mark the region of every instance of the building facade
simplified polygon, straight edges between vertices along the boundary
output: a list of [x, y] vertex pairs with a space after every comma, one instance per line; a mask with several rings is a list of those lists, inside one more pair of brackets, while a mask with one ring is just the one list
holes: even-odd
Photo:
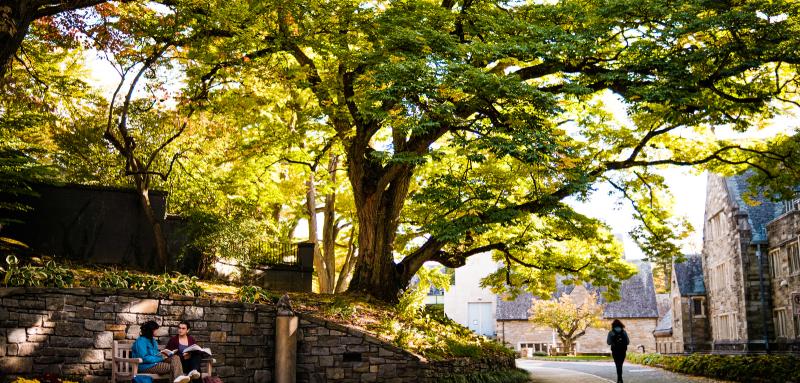
[[782, 206], [765, 198], [748, 194], [749, 173], [725, 178], [712, 173], [708, 179], [703, 244], [704, 277], [707, 289], [708, 313], [711, 327], [712, 349], [716, 352], [762, 352], [767, 350], [773, 327], [771, 303], [771, 281], [769, 277], [768, 248], [766, 224], [781, 214]]
[[702, 259], [701, 255], [689, 255], [682, 263], [672, 263], [671, 274], [671, 287], [668, 299], [669, 308], [659, 321], [654, 334], [656, 341], [656, 351], [662, 353], [688, 353], [711, 350], [710, 326], [708, 316]]
[[[603, 313], [604, 327], [586, 329], [586, 334], [577, 339], [575, 351], [579, 354], [607, 354], [611, 351], [605, 341], [612, 321], [617, 318], [624, 323], [630, 339], [629, 351], [652, 352], [656, 350], [653, 332], [656, 327], [658, 316], [655, 289], [653, 284], [652, 271], [649, 262], [633, 261], [640, 271], [622, 284], [620, 291], [620, 300], [612, 302], [601, 301], [604, 305]], [[563, 347], [553, 329], [534, 326], [528, 319], [533, 298], [530, 294], [523, 294], [510, 302], [499, 298], [497, 302], [497, 339], [525, 355], [530, 352], [546, 352]], [[588, 284], [566, 285], [559, 282], [553, 298], [557, 299], [563, 295], [568, 295], [580, 301], [589, 293], [602, 291]]]
[[481, 253], [469, 257], [465, 265], [454, 270], [455, 274], [453, 284], [448, 291], [444, 292], [443, 300], [445, 313], [448, 317], [470, 329], [476, 333], [492, 338], [496, 336], [495, 317], [497, 299], [496, 295], [486, 288], [480, 287], [480, 281], [498, 268], [498, 263], [493, 260], [491, 253]]
[[768, 258], [769, 262], [769, 277], [771, 289], [772, 302], [771, 307], [774, 332], [774, 339], [773, 350], [800, 352], [800, 209], [799, 211], [800, 199], [784, 202], [784, 213], [774, 220], [767, 224], [767, 234], [769, 246]]

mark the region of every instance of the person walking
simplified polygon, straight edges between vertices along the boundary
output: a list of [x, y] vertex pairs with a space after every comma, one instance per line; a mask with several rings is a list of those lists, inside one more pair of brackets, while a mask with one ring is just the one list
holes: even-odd
[[607, 344], [610, 345], [613, 359], [616, 367], [617, 377], [617, 383], [623, 383], [622, 374], [622, 368], [626, 355], [627, 347], [630, 343], [629, 338], [624, 329], [624, 326], [620, 320], [616, 319], [612, 322], [611, 331], [609, 331], [607, 338]]

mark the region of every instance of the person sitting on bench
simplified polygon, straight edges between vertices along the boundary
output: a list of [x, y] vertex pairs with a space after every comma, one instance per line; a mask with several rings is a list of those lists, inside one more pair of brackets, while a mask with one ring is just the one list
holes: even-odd
[[185, 321], [180, 321], [178, 327], [178, 335], [171, 337], [167, 344], [167, 349], [177, 352], [175, 353], [180, 356], [183, 373], [188, 375], [192, 379], [198, 379], [201, 375], [199, 372], [201, 361], [202, 361], [203, 353], [199, 351], [192, 351], [184, 353], [185, 349], [190, 346], [196, 344], [196, 342], [194, 338], [188, 334], [190, 327], [189, 323]]
[[159, 351], [157, 342], [154, 336], [155, 331], [160, 327], [155, 321], [147, 321], [140, 326], [141, 334], [131, 346], [131, 358], [141, 358], [143, 362], [139, 366], [141, 373], [166, 374], [171, 373], [173, 383], [189, 383], [190, 377], [182, 373], [183, 370], [180, 358], [177, 354], [170, 354], [167, 350]]

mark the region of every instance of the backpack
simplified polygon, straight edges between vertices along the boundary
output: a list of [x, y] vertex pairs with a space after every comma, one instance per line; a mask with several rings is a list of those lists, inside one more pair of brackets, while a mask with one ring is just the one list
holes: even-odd
[[627, 346], [625, 339], [624, 332], [613, 332], [612, 339], [612, 347], [618, 348], [619, 347], [623, 347]]

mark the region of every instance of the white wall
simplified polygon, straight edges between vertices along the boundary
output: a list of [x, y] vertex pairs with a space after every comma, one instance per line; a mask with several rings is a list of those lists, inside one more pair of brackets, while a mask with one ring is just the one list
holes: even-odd
[[468, 318], [468, 303], [491, 303], [492, 327], [496, 321], [496, 296], [488, 289], [480, 288], [480, 280], [497, 269], [499, 264], [491, 260], [491, 253], [482, 253], [471, 256], [467, 260], [466, 265], [455, 270], [455, 285], [445, 292], [444, 297], [444, 310], [447, 316], [459, 323], [465, 326], [469, 327]]

